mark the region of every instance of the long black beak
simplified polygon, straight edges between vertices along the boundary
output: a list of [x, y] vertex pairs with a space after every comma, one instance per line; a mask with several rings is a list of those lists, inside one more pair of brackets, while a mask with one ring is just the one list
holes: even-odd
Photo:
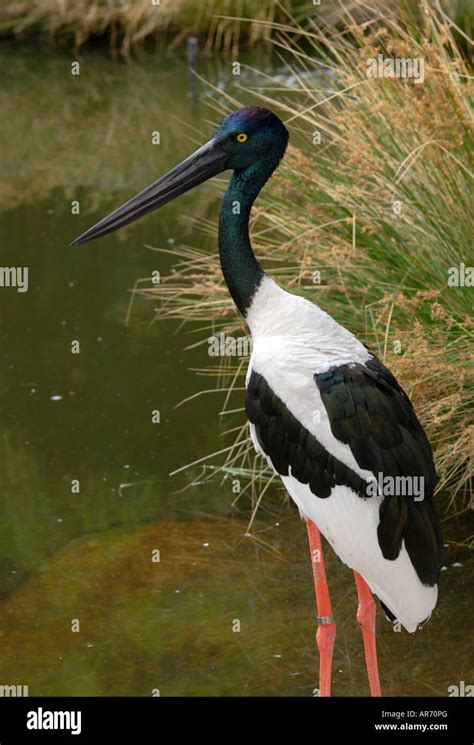
[[190, 156], [144, 190], [129, 200], [74, 240], [69, 245], [76, 245], [97, 238], [114, 231], [136, 220], [142, 216], [156, 209], [226, 169], [227, 155], [212, 138], [210, 141], [196, 151]]

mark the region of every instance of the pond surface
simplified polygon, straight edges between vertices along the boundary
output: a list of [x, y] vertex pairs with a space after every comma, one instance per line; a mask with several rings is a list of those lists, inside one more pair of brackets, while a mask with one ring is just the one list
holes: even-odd
[[[71, 250], [69, 241], [188, 153], [211, 129], [203, 120], [216, 120], [216, 114], [202, 104], [196, 116], [190, 109], [186, 63], [150, 55], [126, 66], [95, 52], [80, 56], [80, 76], [71, 76], [71, 57], [39, 47], [17, 48], [4, 44], [0, 49], [3, 83], [0, 140], [3, 144], [0, 183], [2, 265], [29, 267], [29, 292], [1, 288], [0, 443], [0, 685], [26, 685], [32, 695], [313, 695], [317, 684], [318, 656], [314, 639], [315, 611], [305, 531], [295, 511], [284, 506], [281, 491], [269, 496], [248, 537], [249, 511], [232, 509], [232, 488], [218, 481], [184, 490], [194, 472], [170, 478], [169, 472], [222, 447], [221, 395], [199, 397], [176, 410], [176, 403], [206, 387], [192, 370], [208, 363], [205, 346], [188, 351], [189, 337], [176, 323], [155, 322], [151, 301], [135, 302], [129, 325], [125, 323], [131, 288], [139, 278], [171, 271], [173, 259], [150, 250], [145, 244], [171, 246], [184, 240], [198, 246], [211, 239], [191, 229], [185, 215], [216, 217], [215, 188], [207, 185], [117, 235]], [[440, 603], [432, 620], [420, 634], [395, 633], [379, 612], [379, 647], [382, 688], [387, 695], [447, 695], [448, 686], [473, 679], [473, 664], [466, 643], [472, 631], [472, 560], [465, 558], [442, 574]], [[327, 568], [338, 627], [334, 664], [334, 694], [365, 696], [368, 692], [361, 639], [355, 619], [356, 599], [351, 572], [328, 550]], [[227, 68], [207, 65], [200, 71], [216, 83], [230, 82]], [[151, 144], [152, 131], [160, 131], [160, 146]], [[80, 215], [71, 214], [71, 201], [79, 200]], [[152, 423], [152, 411], [160, 410], [160, 423]], [[73, 342], [79, 342], [79, 354], [71, 353]]]

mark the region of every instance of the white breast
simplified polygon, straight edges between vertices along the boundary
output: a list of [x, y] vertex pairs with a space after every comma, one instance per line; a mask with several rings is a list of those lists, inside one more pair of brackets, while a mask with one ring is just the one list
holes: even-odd
[[[275, 393], [291, 412], [318, 440], [328, 451], [366, 480], [372, 473], [359, 467], [349, 446], [337, 440], [332, 433], [328, 416], [313, 376], [339, 365], [366, 362], [371, 355], [357, 338], [320, 309], [302, 298], [286, 293], [271, 280], [265, 277], [255, 297], [247, 317], [253, 340], [253, 350], [247, 377], [247, 383], [252, 370], [261, 374]], [[394, 614], [408, 631], [413, 632], [421, 622], [428, 618], [436, 604], [437, 587], [423, 587], [410, 560], [404, 544], [396, 561], [386, 560], [382, 555], [377, 536], [380, 502], [378, 496], [363, 500], [347, 486], [335, 486], [327, 499], [316, 498], [307, 485], [301, 484], [291, 475], [282, 477], [283, 483], [302, 514], [314, 522], [343, 562], [363, 576], [372, 590]], [[261, 453], [252, 424], [250, 430], [256, 450]]]
[[319, 442], [332, 454], [366, 480], [372, 476], [370, 472], [359, 467], [349, 446], [336, 439], [332, 433], [329, 419], [318, 388], [314, 380], [314, 375], [325, 371], [333, 366], [366, 361], [371, 355], [357, 338], [318, 307], [304, 299], [286, 292], [268, 278], [264, 279], [248, 313], [247, 320], [253, 337], [253, 351], [247, 376], [247, 383], [252, 370], [262, 375], [274, 392], [306, 429], [316, 436]]

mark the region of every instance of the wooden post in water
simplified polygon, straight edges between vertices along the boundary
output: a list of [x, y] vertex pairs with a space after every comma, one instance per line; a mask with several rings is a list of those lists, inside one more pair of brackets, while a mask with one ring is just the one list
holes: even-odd
[[187, 38], [187, 56], [189, 76], [189, 90], [188, 94], [191, 100], [191, 105], [193, 113], [196, 113], [197, 109], [197, 103], [198, 99], [197, 92], [197, 83], [195, 73], [197, 69], [197, 62], [199, 46], [198, 38], [193, 36]]

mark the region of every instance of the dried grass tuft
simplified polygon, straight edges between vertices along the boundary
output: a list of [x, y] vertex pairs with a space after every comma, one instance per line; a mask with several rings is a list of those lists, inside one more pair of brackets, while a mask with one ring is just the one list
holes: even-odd
[[[470, 197], [472, 190], [472, 78], [455, 40], [455, 27], [437, 5], [435, 10], [422, 2], [423, 27], [413, 27], [403, 14], [367, 10], [365, 21], [356, 23], [348, 10], [344, 34], [328, 26], [305, 32], [304, 45], [298, 41], [298, 26], [279, 26], [273, 43], [284, 55], [299, 86], [272, 92], [241, 91], [243, 100], [255, 96], [282, 114], [291, 130], [293, 143], [277, 175], [270, 182], [253, 213], [251, 226], [255, 251], [272, 276], [283, 285], [312, 299], [362, 338], [388, 364], [408, 392], [433, 445], [447, 517], [465, 512], [473, 507], [471, 487], [473, 445], [472, 288], [448, 285], [449, 268], [472, 264], [472, 223]], [[175, 268], [159, 289], [143, 286], [138, 291], [160, 302], [160, 317], [172, 317], [199, 324], [201, 341], [219, 330], [240, 335], [246, 332], [225, 288], [215, 253], [182, 246], [173, 251], [177, 260]], [[228, 393], [233, 387], [241, 389], [245, 366], [241, 360], [223, 359], [207, 371], [226, 392], [225, 420], [234, 437], [223, 464], [208, 466], [202, 478], [212, 478], [217, 471], [225, 477], [248, 479], [241, 494], [250, 495], [255, 509], [271, 478], [249, 445], [241, 398]], [[378, 55], [424, 57], [426, 78], [422, 86], [408, 80], [368, 79], [366, 73], [366, 59]], [[215, 237], [215, 226], [201, 220], [200, 229]], [[326, 81], [317, 85], [316, 72], [324, 69]], [[321, 133], [321, 144], [312, 145], [315, 131]], [[315, 271], [320, 273], [321, 284], [314, 284]], [[401, 214], [395, 212], [394, 202], [401, 202]]]

